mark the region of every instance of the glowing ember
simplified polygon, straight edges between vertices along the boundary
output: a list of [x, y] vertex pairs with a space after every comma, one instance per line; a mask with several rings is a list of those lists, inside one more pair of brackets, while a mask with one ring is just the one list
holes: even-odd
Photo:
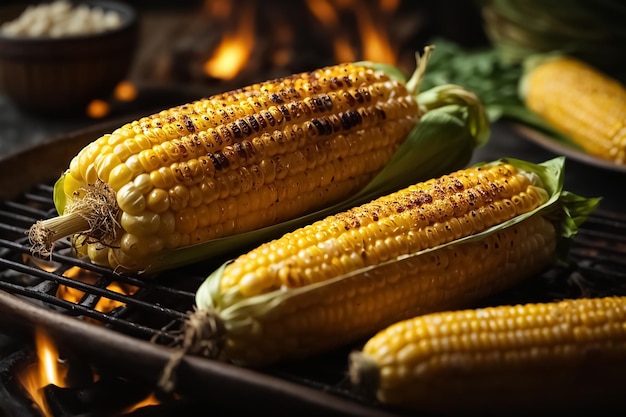
[[122, 101], [127, 101], [127, 102], [135, 100], [137, 98], [138, 92], [136, 86], [130, 82], [124, 81], [119, 83], [115, 88], [113, 94], [116, 99]]
[[128, 414], [136, 410], [141, 408], [160, 404], [160, 402], [153, 393], [141, 401], [125, 410], [122, 414]]
[[210, 59], [205, 63], [204, 68], [205, 74], [211, 77], [226, 80], [233, 79], [246, 65], [254, 46], [255, 35], [254, 12], [253, 7], [248, 7], [241, 11], [237, 28], [234, 32], [225, 33], [221, 42]]
[[[64, 276], [89, 284], [94, 284], [100, 276], [90, 271], [75, 266], [64, 272]], [[64, 285], [59, 285], [56, 295], [57, 297], [77, 304], [86, 294], [82, 291], [72, 287]], [[109, 312], [125, 304], [119, 301], [101, 297], [94, 309], [104, 313]], [[121, 283], [113, 282], [107, 286], [108, 290], [124, 295], [131, 295], [135, 293], [137, 288], [131, 285]]]
[[25, 368], [18, 376], [19, 380], [31, 397], [33, 401], [40, 409], [45, 416], [52, 416], [50, 411], [43, 392], [43, 388], [48, 385], [53, 384], [59, 387], [64, 387], [67, 371], [67, 367], [58, 361], [59, 356], [54, 344], [50, 338], [41, 330], [35, 331], [35, 342], [38, 361]]
[[[17, 376], [19, 381], [30, 396], [33, 402], [45, 417], [52, 417], [53, 415], [44, 393], [44, 388], [50, 385], [53, 385], [59, 388], [68, 388], [67, 380], [68, 368], [64, 363], [59, 361], [59, 353], [52, 340], [47, 334], [40, 329], [36, 329], [35, 334], [35, 344], [37, 357], [36, 361], [21, 369]], [[128, 408], [122, 413], [123, 415], [144, 407], [161, 404], [154, 394], [150, 395]], [[98, 375], [94, 375], [92, 383], [98, 380]]]
[[110, 106], [108, 102], [103, 100], [97, 99], [91, 101], [88, 105], [86, 111], [87, 116], [92, 118], [97, 119], [105, 117], [109, 114], [110, 110]]

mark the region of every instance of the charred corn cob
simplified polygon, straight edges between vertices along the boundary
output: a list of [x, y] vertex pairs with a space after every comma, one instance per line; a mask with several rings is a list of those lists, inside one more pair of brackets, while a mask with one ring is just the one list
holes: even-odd
[[521, 93], [528, 108], [545, 119], [547, 123], [570, 139], [591, 155], [620, 164], [626, 163], [626, 89], [622, 84], [584, 62], [563, 56], [546, 59], [538, 64], [529, 64], [529, 69], [521, 84]]
[[[141, 271], [153, 268], [159, 255], [283, 222], [343, 200], [361, 189], [386, 166], [427, 109], [417, 103], [416, 96], [425, 64], [422, 59], [414, 76], [407, 84], [391, 69], [368, 63], [344, 64], [257, 84], [170, 109], [129, 123], [89, 144], [71, 160], [69, 168], [55, 187], [55, 203], [61, 216], [39, 222], [31, 228], [32, 252], [47, 255], [51, 253], [55, 240], [72, 234], [75, 247], [95, 263], [124, 271]], [[199, 258], [215, 256], [215, 252], [198, 250]], [[463, 158], [453, 161], [454, 166], [472, 153], [462, 146]], [[450, 141], [450, 153], [462, 155], [451, 147], [458, 145]], [[172, 266], [161, 260], [160, 268]]]
[[[553, 260], [558, 236], [572, 236], [577, 224], [596, 203], [570, 205], [562, 192], [562, 158], [540, 165], [534, 165], [515, 160], [500, 161], [463, 170], [418, 184], [286, 234], [226, 263], [204, 282], [196, 294], [196, 312], [189, 321], [191, 340], [185, 344], [189, 350], [222, 357], [247, 365], [260, 365], [284, 359], [312, 355], [369, 335], [398, 320], [423, 313], [461, 306], [508, 287], [542, 270]], [[205, 323], [219, 324], [208, 330]], [[558, 223], [566, 218], [578, 220]]]
[[351, 354], [350, 373], [352, 381], [357, 385], [373, 391], [381, 402], [423, 412], [445, 413], [454, 412], [487, 415], [503, 415], [537, 413], [545, 414], [574, 412], [576, 416], [584, 410], [602, 414], [602, 410], [613, 410], [617, 404], [623, 412], [623, 377], [626, 366], [626, 296], [605, 298], [567, 300], [558, 302], [493, 307], [428, 314], [400, 322], [388, 327], [367, 341], [362, 350]]

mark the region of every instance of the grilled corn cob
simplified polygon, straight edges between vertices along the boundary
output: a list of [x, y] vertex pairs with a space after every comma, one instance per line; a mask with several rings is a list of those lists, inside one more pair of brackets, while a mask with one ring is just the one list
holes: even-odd
[[[69, 168], [55, 187], [55, 203], [61, 216], [39, 222], [31, 228], [32, 252], [47, 255], [51, 253], [55, 240], [71, 235], [78, 250], [94, 262], [122, 271], [140, 271], [175, 266], [155, 259], [161, 254], [276, 224], [331, 205], [359, 191], [386, 166], [428, 108], [416, 101], [420, 78], [425, 69], [426, 56], [418, 64], [415, 76], [407, 83], [391, 69], [368, 63], [343, 64], [254, 85], [177, 107], [131, 122], [89, 144], [71, 160]], [[466, 144], [455, 150], [458, 143], [450, 142], [448, 151], [459, 156], [451, 164], [465, 163], [477, 141], [472, 139], [469, 153]], [[211, 257], [217, 253], [199, 249], [194, 256]], [[419, 169], [414, 176], [433, 173], [432, 167], [419, 174]], [[445, 140], [440, 142], [439, 149], [448, 147]], [[178, 253], [181, 258], [188, 259], [190, 255]], [[444, 161], [439, 169], [450, 166]]]
[[455, 412], [488, 415], [573, 413], [577, 415], [585, 410], [601, 414], [619, 404], [623, 414], [623, 376], [626, 369], [626, 297], [608, 297], [604, 298], [567, 300], [558, 302], [494, 307], [428, 314], [400, 322], [388, 327], [367, 341], [362, 350], [350, 354], [350, 376], [355, 385], [374, 391], [381, 402], [414, 410], [439, 414]]
[[261, 365], [288, 358], [309, 356], [366, 336], [398, 320], [420, 314], [464, 305], [510, 286], [542, 270], [553, 260], [558, 236], [572, 236], [577, 224], [596, 203], [571, 205], [561, 190], [563, 160], [559, 158], [540, 165], [529, 164], [518, 160], [499, 161], [460, 171], [424, 182], [286, 234], [224, 264], [203, 283], [196, 293], [196, 311], [190, 320], [186, 349], [208, 355], [218, 355], [242, 364]]
[[548, 124], [567, 137], [591, 155], [620, 164], [626, 164], [626, 88], [619, 82], [580, 60], [563, 56], [546, 59], [538, 63], [530, 59], [528, 65], [529, 69], [521, 84], [521, 94], [528, 108], [545, 119]]

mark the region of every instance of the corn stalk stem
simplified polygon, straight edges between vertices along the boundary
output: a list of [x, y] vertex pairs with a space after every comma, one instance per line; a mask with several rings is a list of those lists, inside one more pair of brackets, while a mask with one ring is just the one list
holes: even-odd
[[64, 208], [64, 213], [56, 217], [36, 222], [28, 232], [31, 245], [31, 252], [36, 255], [50, 256], [54, 247], [54, 242], [65, 237], [77, 234], [83, 234], [93, 241], [98, 241], [109, 246], [113, 244], [120, 226], [118, 220], [121, 213], [116, 201], [116, 195], [107, 184], [99, 181], [84, 188], [84, 196], [69, 202]]
[[32, 246], [30, 251], [34, 254], [44, 256], [50, 256], [54, 246], [54, 242], [65, 237], [78, 233], [87, 231], [90, 227], [88, 219], [84, 215], [79, 212], [73, 212], [45, 220], [38, 221], [29, 229], [29, 239]]

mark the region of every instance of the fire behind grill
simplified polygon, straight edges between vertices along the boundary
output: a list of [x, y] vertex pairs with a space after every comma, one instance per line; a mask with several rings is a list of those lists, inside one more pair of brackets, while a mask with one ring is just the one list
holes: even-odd
[[[44, 183], [0, 204], [0, 290], [0, 311], [7, 322], [14, 318], [24, 326], [44, 326], [51, 329], [62, 345], [70, 344], [103, 366], [117, 359], [120, 375], [138, 377], [153, 384], [172, 351], [169, 347], [176, 338], [180, 323], [192, 308], [195, 290], [216, 265], [206, 264], [167, 272], [147, 281], [132, 275], [120, 275], [76, 258], [72, 253], [68, 242], [61, 243], [49, 262], [30, 258], [26, 232], [35, 220], [55, 215], [52, 200], [52, 185]], [[182, 393], [193, 396], [203, 395], [211, 386], [217, 390], [210, 401], [226, 403], [244, 393], [255, 408], [281, 407], [283, 411], [307, 407], [327, 414], [376, 415], [398, 415], [365, 398], [350, 385], [345, 376], [348, 352], [357, 344], [307, 361], [287, 363], [258, 372], [201, 358], [188, 358], [181, 367], [180, 382]], [[583, 225], [571, 248], [569, 266], [556, 266], [537, 277], [505, 293], [484, 301], [484, 305], [552, 300], [562, 298], [626, 293], [626, 260], [626, 216], [608, 211], [597, 211]], [[61, 284], [82, 291], [86, 294], [77, 302], [63, 300], [54, 295]], [[72, 267], [78, 267], [98, 277], [93, 283], [85, 283], [62, 275]], [[121, 302], [121, 306], [109, 312], [100, 312], [95, 307], [102, 297]], [[125, 295], [106, 289], [113, 281], [138, 288], [132, 295]]]

